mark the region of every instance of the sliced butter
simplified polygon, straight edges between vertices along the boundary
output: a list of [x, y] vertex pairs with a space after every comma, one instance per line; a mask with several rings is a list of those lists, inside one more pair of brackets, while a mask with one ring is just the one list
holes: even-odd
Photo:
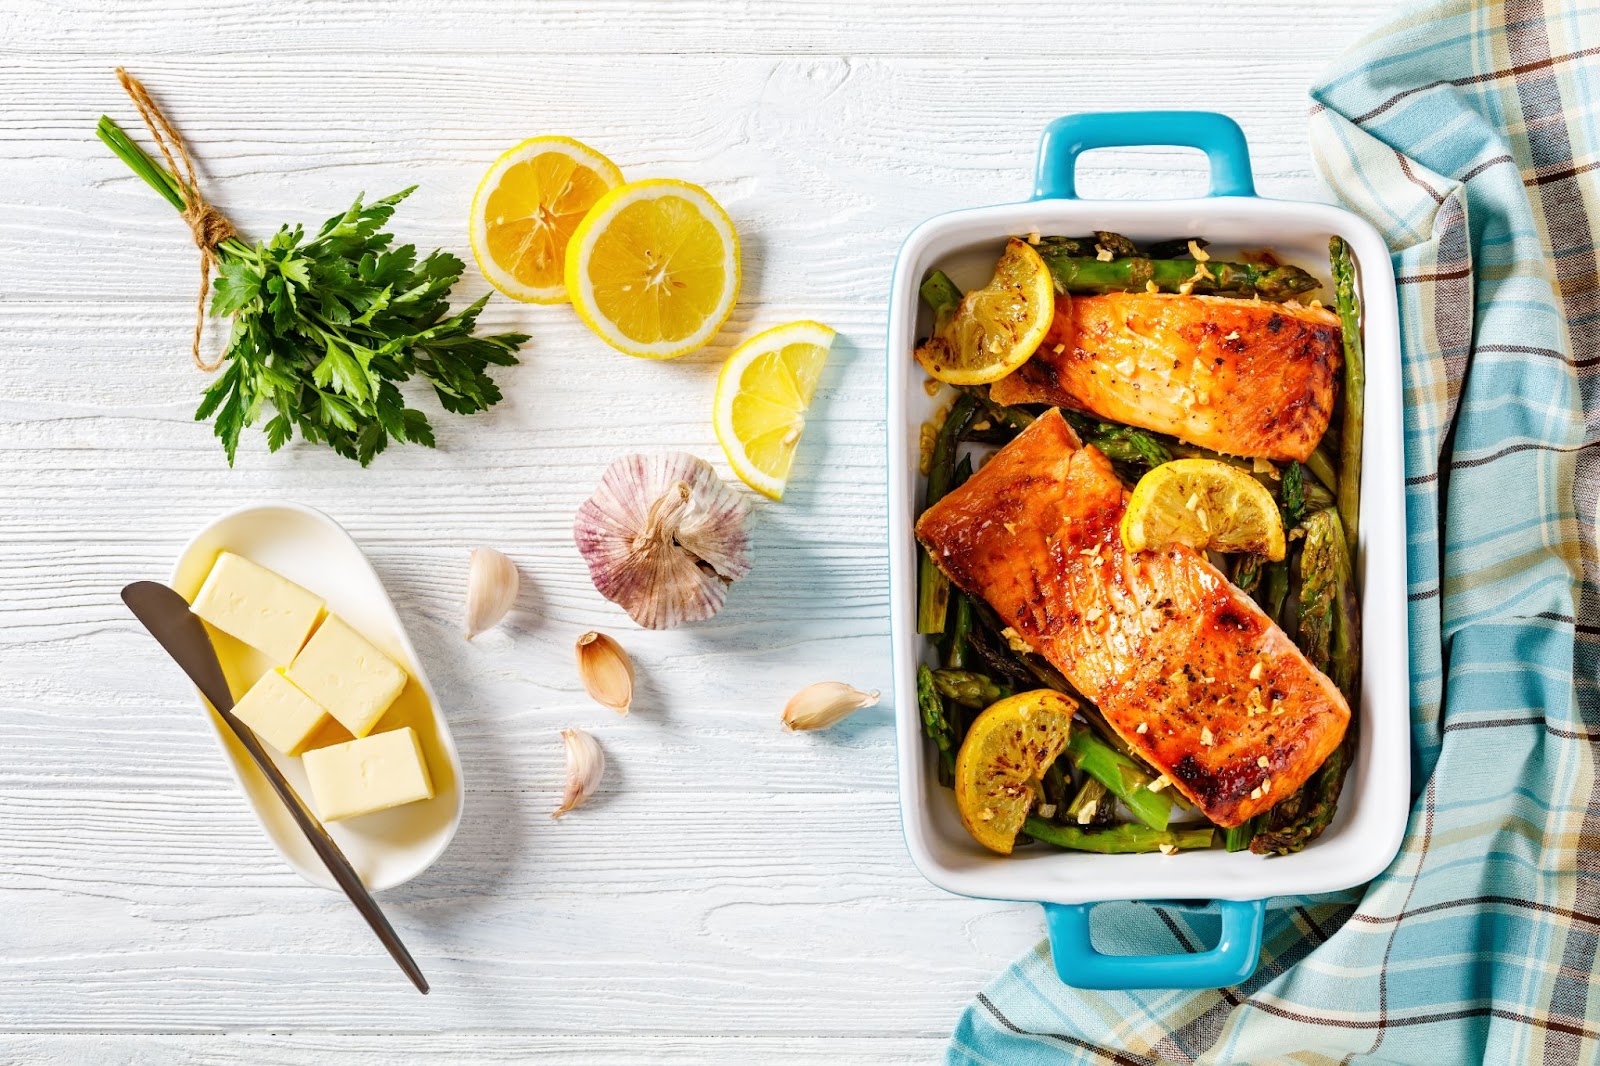
[[265, 653], [278, 665], [287, 665], [294, 659], [324, 611], [323, 599], [268, 569], [230, 552], [220, 554], [191, 605], [193, 612], [215, 628]]
[[323, 706], [356, 738], [367, 735], [405, 687], [407, 673], [338, 617], [330, 615], [310, 638], [287, 670], [287, 678]]
[[286, 678], [281, 668], [266, 672], [235, 706], [233, 712], [262, 740], [285, 755], [298, 755], [314, 733], [328, 721], [329, 715], [325, 709]]
[[409, 726], [306, 752], [303, 760], [317, 812], [324, 821], [345, 819], [431, 798], [434, 794], [431, 779], [417, 735]]

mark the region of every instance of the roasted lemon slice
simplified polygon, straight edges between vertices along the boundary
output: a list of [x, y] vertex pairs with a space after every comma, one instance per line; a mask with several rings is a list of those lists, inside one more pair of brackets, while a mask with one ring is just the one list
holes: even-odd
[[1049, 329], [1054, 309], [1053, 281], [1044, 262], [1035, 249], [1023, 241], [1011, 239], [987, 285], [966, 294], [954, 311], [940, 315], [931, 337], [915, 351], [915, 357], [927, 373], [937, 380], [958, 385], [977, 385], [993, 382], [1012, 372], [1034, 353]]
[[704, 189], [680, 180], [656, 179], [625, 184], [606, 193], [582, 221], [567, 248], [565, 282], [576, 312], [593, 331], [614, 348], [634, 356], [663, 359], [681, 356], [708, 343], [730, 314], [740, 287], [739, 241], [729, 216]]
[[563, 277], [567, 244], [586, 213], [609, 189], [622, 184], [622, 173], [608, 158], [572, 138], [549, 136], [526, 140], [498, 157], [478, 186], [472, 206], [469, 239], [481, 272], [498, 290], [517, 300], [538, 303], [560, 303], [568, 299]]
[[956, 763], [954, 787], [960, 817], [967, 830], [982, 846], [1001, 854], [1010, 854], [1035, 798], [1038, 780], [1068, 745], [1075, 702], [1054, 690], [1038, 690], [1014, 695], [990, 706], [973, 721], [961, 746]]
[[1159, 550], [1181, 543], [1197, 550], [1256, 553], [1275, 561], [1285, 558], [1285, 534], [1279, 509], [1269, 490], [1247, 472], [1216, 459], [1178, 459], [1155, 467], [1138, 480], [1121, 523], [1121, 538], [1128, 551]]
[[747, 485], [773, 499], [781, 499], [805, 423], [805, 414], [813, 397], [836, 332], [819, 322], [801, 321], [769, 329], [745, 342], [731, 355], [718, 376], [714, 403], [713, 426], [732, 468]]

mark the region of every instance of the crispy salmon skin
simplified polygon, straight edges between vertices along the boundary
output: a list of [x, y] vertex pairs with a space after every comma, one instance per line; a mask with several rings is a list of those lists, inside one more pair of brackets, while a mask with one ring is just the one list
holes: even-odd
[[1032, 359], [992, 386], [991, 397], [1001, 404], [1046, 403], [1089, 412], [1106, 419], [1171, 434], [1189, 443], [1233, 455], [1306, 461], [1329, 426], [1342, 354], [1342, 335], [1337, 316], [1325, 309], [1220, 297], [1149, 293], [1115, 293], [1058, 299], [1051, 329]]
[[1349, 707], [1332, 682], [1309, 662], [1284, 632], [1201, 556], [1185, 546], [1129, 554], [1123, 549], [1118, 528], [1128, 494], [1099, 450], [1083, 446], [1059, 413], [1052, 409], [1005, 447], [966, 482], [923, 513], [916, 535], [954, 584], [983, 600], [1094, 703], [1117, 732], [1219, 826], [1236, 826], [1294, 792], [1339, 744], [1349, 723]]

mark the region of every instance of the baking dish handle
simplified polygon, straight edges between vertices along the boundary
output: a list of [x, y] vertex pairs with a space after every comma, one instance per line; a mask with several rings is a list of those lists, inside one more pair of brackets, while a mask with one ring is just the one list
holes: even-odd
[[1076, 162], [1081, 153], [1101, 147], [1180, 146], [1199, 149], [1207, 155], [1210, 165], [1212, 196], [1255, 196], [1247, 143], [1239, 124], [1221, 113], [1199, 111], [1132, 111], [1089, 113], [1064, 116], [1048, 124], [1041, 140], [1033, 199], [1077, 198], [1075, 183]]
[[1070, 905], [1044, 903], [1049, 937], [1058, 977], [1071, 988], [1119, 990], [1150, 988], [1207, 989], [1230, 987], [1247, 979], [1255, 972], [1261, 952], [1266, 901], [1218, 901], [1213, 903], [1221, 917], [1221, 933], [1217, 945], [1208, 951], [1171, 955], [1137, 956], [1104, 955], [1091, 944], [1089, 922], [1093, 903]]

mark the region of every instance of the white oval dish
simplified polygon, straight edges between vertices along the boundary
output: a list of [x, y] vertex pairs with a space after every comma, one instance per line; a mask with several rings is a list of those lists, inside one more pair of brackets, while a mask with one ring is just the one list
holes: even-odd
[[[445, 850], [459, 825], [463, 801], [461, 766], [454, 742], [417, 655], [387, 593], [361, 548], [337, 522], [317, 509], [295, 504], [263, 504], [244, 507], [220, 516], [201, 529], [179, 553], [170, 585], [191, 602], [218, 554], [226, 549], [266, 567], [322, 596], [330, 613], [339, 615], [377, 647], [405, 667], [411, 677], [405, 689], [378, 724], [379, 731], [412, 725], [421, 742], [436, 791], [433, 799], [325, 825], [368, 889], [376, 892], [397, 886], [425, 871]], [[332, 889], [338, 887], [240, 743], [202, 697], [212, 729], [242, 791], [270, 840], [288, 864], [313, 884]], [[237, 699], [272, 665], [260, 652], [208, 626], [231, 691]], [[268, 751], [299, 795], [310, 800], [308, 784], [300, 759]], [[350, 738], [334, 722], [323, 741], [331, 743]]]

